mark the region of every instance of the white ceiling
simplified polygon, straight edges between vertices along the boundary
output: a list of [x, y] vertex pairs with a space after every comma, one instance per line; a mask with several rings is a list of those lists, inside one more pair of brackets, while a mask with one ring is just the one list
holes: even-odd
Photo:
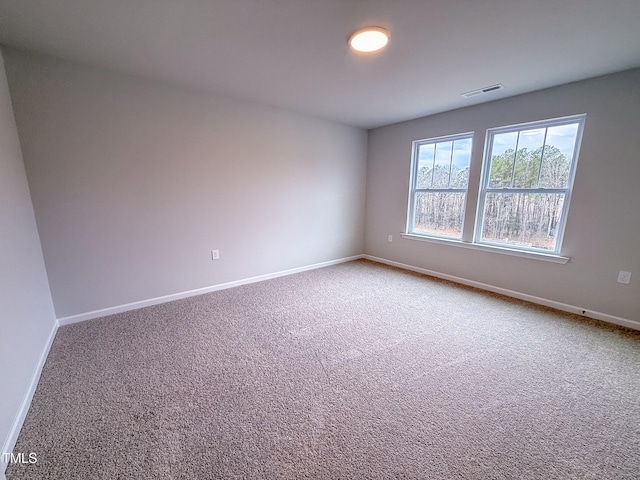
[[[254, 101], [357, 126], [369, 128], [626, 69], [640, 66], [640, 0], [0, 0], [0, 43], [25, 48], [84, 63]], [[379, 25], [391, 31], [391, 44], [378, 55], [358, 55], [348, 50], [347, 39], [354, 30], [367, 25]], [[466, 100], [461, 93], [502, 82], [506, 89]]]

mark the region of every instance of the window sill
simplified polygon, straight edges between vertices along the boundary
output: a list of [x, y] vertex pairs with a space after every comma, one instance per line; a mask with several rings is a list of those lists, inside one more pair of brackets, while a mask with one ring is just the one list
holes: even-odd
[[498, 246], [473, 244], [457, 240], [441, 238], [428, 237], [412, 234], [402, 233], [401, 237], [406, 239], [415, 240], [465, 248], [469, 249], [502, 254], [544, 261], [561, 264], [566, 264], [571, 258], [553, 254], [549, 254], [540, 252], [536, 252], [516, 250]]

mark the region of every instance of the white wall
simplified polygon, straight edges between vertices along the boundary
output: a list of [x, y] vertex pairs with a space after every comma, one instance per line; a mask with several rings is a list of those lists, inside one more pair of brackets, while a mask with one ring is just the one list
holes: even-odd
[[[369, 131], [365, 249], [367, 254], [426, 269], [634, 321], [640, 321], [640, 146], [640, 69], [620, 73], [388, 126]], [[487, 128], [576, 114], [587, 113], [587, 117], [562, 252], [572, 260], [564, 265], [400, 238], [399, 234], [405, 230], [412, 140], [475, 131], [471, 176], [477, 185], [481, 167], [483, 142]], [[632, 271], [631, 285], [616, 284], [618, 270]], [[477, 198], [477, 187], [469, 191], [473, 203]], [[394, 234], [394, 243], [387, 243], [387, 234]], [[467, 218], [465, 223], [472, 225], [473, 219]]]
[[[0, 385], [0, 453], [11, 451], [17, 434], [13, 427], [20, 427], [25, 411], [21, 411], [25, 398], [30, 392], [33, 380], [38, 378], [42, 356], [46, 350], [55, 327], [55, 317], [36, 225], [7, 83], [2, 55], [0, 55], [0, 369], [2, 373]], [[5, 465], [0, 460], [0, 472], [4, 471]]]
[[[255, 104], [200, 93], [5, 48], [8, 77], [57, 317], [59, 318], [363, 253], [367, 133], [363, 130]], [[210, 260], [211, 249], [220, 249], [221, 260]]]

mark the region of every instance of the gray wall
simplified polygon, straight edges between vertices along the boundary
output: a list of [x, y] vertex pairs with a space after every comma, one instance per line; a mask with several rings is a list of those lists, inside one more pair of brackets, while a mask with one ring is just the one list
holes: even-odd
[[[639, 177], [640, 69], [621, 73], [375, 129], [369, 132], [368, 160], [366, 131], [254, 104], [176, 88], [153, 82], [6, 49], [7, 72], [50, 283], [58, 318], [362, 253], [368, 254], [607, 314], [637, 321], [640, 315], [640, 190], [635, 186]], [[572, 261], [564, 265], [399, 238], [405, 227], [411, 140], [475, 130], [472, 177], [479, 177], [486, 128], [587, 112], [587, 119], [563, 249]], [[632, 285], [616, 284], [618, 270], [633, 271]], [[212, 248], [221, 250], [220, 261], [209, 260]], [[394, 234], [395, 242], [387, 243], [387, 234]], [[478, 190], [470, 189], [472, 202]]]
[[[363, 130], [255, 104], [199, 93], [5, 48], [8, 78], [57, 318], [360, 254], [363, 250], [367, 133]], [[210, 250], [220, 249], [221, 260], [211, 261]]]
[[[379, 128], [369, 132], [365, 250], [368, 254], [430, 270], [631, 320], [640, 320], [640, 97], [640, 69], [625, 72]], [[572, 260], [564, 265], [444, 245], [398, 238], [405, 228], [412, 141], [443, 135], [475, 131], [471, 177], [477, 185], [481, 167], [483, 142], [487, 128], [576, 114], [587, 113], [587, 117], [562, 252]], [[632, 271], [633, 275], [631, 285], [616, 284], [618, 270]], [[468, 192], [473, 202], [477, 200], [477, 187]], [[387, 243], [387, 234], [394, 234], [394, 243]]]
[[[23, 162], [5, 72], [3, 59], [0, 54], [0, 368], [2, 372], [0, 402], [0, 452], [6, 451], [11, 431], [40, 360], [55, 326], [55, 317]], [[4, 464], [0, 463], [0, 471], [4, 471]]]

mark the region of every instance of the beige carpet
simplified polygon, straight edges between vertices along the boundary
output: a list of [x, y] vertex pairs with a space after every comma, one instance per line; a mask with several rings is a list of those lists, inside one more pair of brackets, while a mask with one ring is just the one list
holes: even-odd
[[638, 479], [640, 475], [640, 334], [364, 261], [357, 261], [134, 311], [60, 328], [14, 452], [36, 452], [37, 464], [9, 466], [8, 479], [353, 479]]

